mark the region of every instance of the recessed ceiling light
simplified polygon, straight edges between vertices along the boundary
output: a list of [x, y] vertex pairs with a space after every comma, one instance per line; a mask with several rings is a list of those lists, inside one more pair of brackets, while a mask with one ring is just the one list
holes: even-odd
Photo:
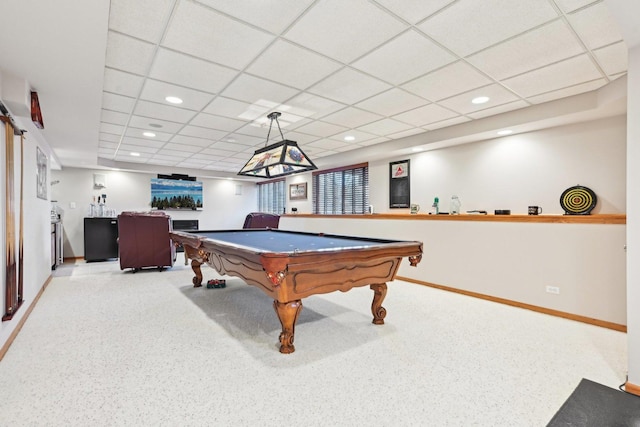
[[502, 136], [504, 135], [508, 135], [514, 132], [511, 130], [505, 129], [507, 130], [502, 130], [497, 132], [497, 134]]
[[226, 139], [227, 142], [232, 143], [236, 142], [236, 139], [235, 139], [231, 137], [230, 137]]
[[140, 153], [136, 152], [131, 152], [130, 155], [132, 156], [139, 157], [140, 155]]
[[155, 137], [156, 135], [155, 133], [151, 132], [146, 131], [148, 132], [143, 132], [143, 135], [147, 137]]
[[412, 151], [415, 152], [419, 152], [423, 151], [423, 148], [419, 147], [416, 147], [412, 148]]
[[172, 96], [168, 96], [164, 99], [168, 102], [174, 104], [180, 104], [184, 101], [183, 100], [177, 97]]
[[482, 104], [488, 102], [490, 98], [486, 96], [480, 96], [475, 98], [470, 101], [474, 104]]
[[344, 140], [347, 141], [354, 141], [355, 139], [355, 137], [351, 135], [348, 135], [344, 137]]

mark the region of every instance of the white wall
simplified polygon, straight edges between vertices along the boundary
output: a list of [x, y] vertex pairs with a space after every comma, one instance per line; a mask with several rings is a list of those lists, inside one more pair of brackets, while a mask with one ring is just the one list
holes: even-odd
[[[50, 205], [48, 200], [40, 199], [36, 197], [36, 148], [37, 144], [26, 135], [24, 143], [24, 153], [21, 161], [20, 137], [14, 137], [14, 180], [15, 224], [16, 248], [19, 248], [20, 169], [24, 163], [23, 188], [23, 260], [24, 264], [23, 289], [23, 304], [10, 321], [4, 321], [0, 323], [0, 346], [4, 345], [6, 341], [24, 315], [51, 273], [50, 232]], [[5, 125], [0, 122], [0, 162], [2, 166], [0, 180], [0, 190], [3, 194], [0, 198], [0, 215], [2, 242], [0, 246], [0, 272], [2, 279], [2, 283], [0, 295], [0, 308], [4, 315], [5, 301], [6, 268], [4, 263], [7, 258], [5, 242], [6, 200], [5, 155], [6, 151], [5, 140]], [[41, 146], [42, 151], [48, 154], [48, 147]], [[16, 252], [16, 264], [18, 260]]]
[[422, 212], [428, 210], [437, 195], [440, 199], [442, 211], [448, 211], [450, 195], [458, 195], [462, 203], [462, 211], [478, 209], [492, 212], [496, 209], [509, 209], [514, 213], [526, 214], [528, 205], [542, 206], [544, 214], [564, 214], [559, 203], [560, 196], [565, 189], [578, 184], [591, 188], [598, 197], [598, 204], [592, 213], [624, 213], [626, 209], [625, 159], [626, 153], [626, 117], [619, 116], [611, 118], [504, 137], [486, 141], [414, 154], [406, 157], [370, 163], [371, 202], [377, 212], [402, 212], [402, 209], [389, 209], [389, 161], [410, 159], [411, 181], [411, 201], [421, 205]]
[[[637, 260], [640, 255], [640, 189], [638, 185], [640, 177], [640, 122], [635, 119], [628, 122], [628, 130], [627, 164], [629, 171], [627, 180], [629, 205], [627, 218], [628, 230], [627, 238], [628, 246], [627, 256], [629, 261], [627, 265], [628, 348], [628, 381], [640, 388], [640, 310], [638, 310], [638, 302], [640, 302], [640, 264]], [[628, 117], [637, 118], [640, 112], [640, 45], [629, 50], [628, 85]]]
[[[52, 172], [52, 179], [60, 182], [52, 187], [53, 198], [56, 202], [63, 221], [64, 241], [64, 258], [82, 258], [84, 254], [84, 217], [88, 215], [88, 209], [93, 197], [106, 193], [107, 207], [115, 209], [118, 214], [124, 211], [150, 211], [151, 196], [150, 191], [150, 180], [158, 174], [139, 173], [70, 168]], [[174, 219], [198, 219], [200, 229], [228, 229], [241, 228], [247, 213], [257, 210], [257, 192], [255, 184], [236, 180], [197, 178], [203, 182], [203, 209], [198, 211], [188, 210], [169, 210], [165, 211]], [[106, 189], [94, 189], [93, 178], [95, 173], [106, 175]], [[238, 185], [240, 194], [236, 194]]]

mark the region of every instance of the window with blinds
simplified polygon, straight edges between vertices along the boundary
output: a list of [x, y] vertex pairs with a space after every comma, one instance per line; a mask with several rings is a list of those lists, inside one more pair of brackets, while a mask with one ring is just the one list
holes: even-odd
[[313, 197], [313, 214], [362, 214], [366, 213], [369, 202], [369, 194], [368, 163], [363, 163], [342, 168], [313, 172], [313, 181], [312, 185]]
[[278, 179], [280, 180], [275, 180], [258, 183], [258, 208], [260, 212], [276, 214], [280, 214], [284, 211], [285, 207], [286, 194], [285, 189], [285, 179]]

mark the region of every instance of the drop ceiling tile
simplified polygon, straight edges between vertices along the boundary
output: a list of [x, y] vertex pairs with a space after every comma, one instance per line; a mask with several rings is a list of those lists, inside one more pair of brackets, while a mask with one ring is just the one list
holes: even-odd
[[285, 33], [286, 38], [296, 43], [346, 63], [350, 62], [374, 48], [403, 30], [402, 23], [373, 4], [365, 0], [327, 0], [318, 2]]
[[112, 93], [137, 98], [145, 78], [110, 68], [106, 68], [104, 75], [104, 84], [103, 88], [106, 93]]
[[205, 159], [201, 157], [203, 156], [197, 155], [196, 156], [192, 156], [187, 159], [179, 164], [180, 167], [195, 168], [199, 168], [203, 166], [203, 165], [207, 165], [211, 164], [211, 160]]
[[117, 33], [109, 31], [107, 39], [107, 45], [105, 66], [140, 75], [146, 75], [148, 69], [151, 63], [155, 49], [155, 45]]
[[298, 132], [316, 136], [321, 137], [328, 137], [344, 131], [349, 130], [347, 128], [340, 126], [324, 122], [319, 121], [315, 121], [300, 127], [295, 130]]
[[411, 24], [415, 24], [426, 18], [454, 1], [455, 0], [431, 0], [427, 1], [421, 0], [375, 0], [380, 4]]
[[258, 30], [212, 10], [196, 2], [184, 1], [180, 2], [167, 31], [162, 45], [166, 47], [202, 58], [218, 64], [238, 69], [242, 69], [273, 40], [274, 36], [262, 31]]
[[238, 73], [236, 70], [209, 62], [208, 61], [166, 49], [160, 48], [154, 60], [149, 76], [154, 79], [200, 90], [205, 92], [216, 93], [222, 90]]
[[575, 95], [595, 90], [605, 85], [607, 82], [604, 78], [589, 82], [546, 93], [537, 96], [529, 97], [528, 101], [537, 104]]
[[118, 147], [118, 143], [117, 142], [99, 141], [99, 148], [110, 149], [116, 151], [114, 150]]
[[212, 141], [219, 140], [226, 137], [229, 133], [227, 131], [211, 129], [197, 126], [187, 125], [180, 131], [180, 135], [202, 138]]
[[[352, 129], [332, 136], [331, 139], [337, 140], [354, 146], [366, 141], [373, 139], [378, 138], [378, 136], [373, 134], [364, 132], [357, 130]], [[347, 136], [355, 138], [354, 140], [350, 141], [346, 141], [345, 138]]]
[[169, 104], [165, 99], [168, 96], [174, 96], [183, 100], [183, 103], [179, 104], [179, 108], [200, 111], [213, 99], [214, 95], [158, 81], [156, 80], [146, 79], [140, 98], [148, 101], [152, 101], [161, 104]]
[[135, 103], [135, 98], [115, 94], [106, 92], [103, 92], [102, 99], [102, 105], [103, 109], [114, 111], [117, 111], [125, 113], [129, 113], [133, 110]]
[[125, 144], [139, 146], [146, 146], [158, 149], [162, 148], [166, 142], [166, 140], [154, 140], [147, 138], [143, 138], [127, 136], [123, 138], [122, 143]]
[[568, 13], [585, 6], [600, 1], [598, 0], [556, 0], [556, 2], [561, 8], [565, 13]]
[[252, 24], [273, 33], [279, 33], [283, 31], [306, 9], [313, 3], [313, 0], [280, 0], [276, 2], [271, 2], [255, 1], [251, 2], [220, 0], [197, 0], [200, 2], [220, 11]]
[[628, 67], [628, 50], [626, 45], [623, 41], [615, 44], [595, 50], [593, 52], [598, 62], [608, 76], [613, 76], [627, 71]]
[[[301, 146], [320, 139], [320, 137], [313, 135], [305, 134], [297, 132], [285, 132], [285, 139], [291, 140], [296, 142]], [[260, 142], [264, 143], [264, 139]]]
[[126, 125], [130, 114], [118, 112], [106, 110], [102, 109], [101, 112], [101, 122], [109, 123], [113, 124], [122, 125]]
[[436, 101], [456, 95], [476, 88], [485, 86], [492, 82], [489, 78], [479, 72], [473, 67], [463, 61], [458, 61], [426, 75], [406, 84], [402, 85], [402, 88], [417, 95], [432, 101]]
[[427, 34], [459, 55], [465, 56], [495, 44], [556, 18], [558, 14], [547, 0], [496, 0], [468, 1], [457, 2], [423, 22], [418, 27]]
[[232, 152], [241, 152], [247, 149], [247, 147], [233, 143], [222, 141], [218, 141], [209, 145], [208, 148], [225, 151]]
[[311, 152], [314, 150], [330, 150], [339, 151], [340, 148], [352, 145], [343, 141], [338, 141], [330, 139], [323, 139], [307, 144], [307, 146]]
[[343, 126], [350, 128], [354, 128], [382, 119], [383, 116], [360, 109], [352, 107], [347, 107], [347, 108], [323, 117], [323, 121]]
[[202, 138], [193, 137], [182, 135], [177, 135], [172, 139], [171, 143], [190, 146], [195, 147], [199, 147], [201, 148], [210, 146], [215, 140]]
[[589, 7], [568, 15], [568, 20], [589, 49], [594, 49], [623, 40], [617, 24], [610, 13], [605, 3], [598, 3]]
[[109, 29], [130, 35], [153, 43], [157, 43], [161, 37], [175, 2], [174, 0], [138, 0], [134, 1], [126, 0], [111, 0], [110, 5]]
[[306, 49], [285, 41], [280, 40], [272, 45], [249, 66], [246, 72], [290, 86], [303, 89], [308, 87], [342, 67], [339, 63]]
[[191, 122], [190, 124], [197, 126], [230, 132], [235, 131], [243, 126], [248, 122], [241, 120], [237, 120], [229, 118], [222, 117], [204, 113], [199, 113]]
[[116, 155], [114, 160], [119, 162], [134, 163], [143, 163], [141, 164], [147, 163], [151, 155], [151, 154], [142, 153], [138, 156], [132, 156], [127, 150], [123, 152], [118, 152]]
[[580, 83], [598, 79], [602, 77], [600, 73], [591, 61], [587, 54], [576, 57], [503, 81], [509, 87], [521, 96], [528, 97], [551, 91], [557, 90]]
[[339, 110], [345, 107], [345, 105], [328, 99], [324, 97], [315, 95], [307, 92], [303, 92], [286, 102], [287, 106], [291, 107], [291, 111], [293, 111], [299, 116], [313, 118], [320, 118]]
[[393, 118], [404, 123], [410, 124], [414, 126], [425, 126], [431, 123], [455, 117], [459, 115], [459, 114], [435, 104], [430, 104], [393, 116]]
[[184, 126], [183, 124], [150, 118], [133, 115], [129, 122], [129, 128], [136, 128], [154, 132], [157, 135], [164, 135], [162, 134], [170, 135], [180, 130]]
[[347, 104], [353, 104], [371, 96], [391, 88], [391, 85], [350, 68], [344, 68], [322, 81], [308, 90], [308, 92], [322, 96]]
[[477, 112], [471, 113], [467, 115], [475, 120], [476, 119], [495, 115], [523, 108], [528, 107], [530, 104], [523, 100], [520, 100], [501, 105], [496, 107], [484, 109]]
[[98, 156], [99, 158], [112, 159], [115, 154], [115, 149], [107, 148], [99, 148], [98, 151]]
[[279, 104], [299, 93], [297, 90], [280, 84], [255, 77], [249, 75], [243, 74], [230, 84], [221, 94], [223, 96], [251, 103], [255, 103], [261, 101], [265, 101], [270, 103]]
[[[223, 159], [227, 158], [229, 156], [234, 154], [234, 152], [231, 152], [218, 149], [204, 148], [201, 153], [207, 155], [211, 155], [218, 156]], [[247, 157], [247, 162], [249, 159], [249, 157]]]
[[175, 161], [186, 158], [190, 156], [191, 152], [189, 152], [180, 148], [178, 149], [163, 149], [159, 154], [166, 156], [167, 159], [172, 159]]
[[106, 123], [100, 123], [100, 127], [99, 131], [104, 133], [120, 135], [122, 134], [125, 128], [124, 126], [117, 125]]
[[391, 139], [392, 138], [382, 137], [377, 137], [377, 138], [370, 140], [364, 141], [359, 144], [363, 146], [363, 147], [368, 146], [370, 146], [390, 141]]
[[232, 99], [218, 96], [202, 111], [209, 114], [212, 114], [232, 118], [238, 118], [250, 108], [251, 104], [247, 102]]
[[361, 102], [355, 106], [384, 116], [390, 116], [425, 105], [428, 101], [400, 89], [394, 88]]
[[392, 139], [398, 139], [407, 137], [423, 133], [425, 133], [425, 130], [420, 128], [414, 128], [408, 130], [388, 135]]
[[105, 133], [99, 133], [99, 140], [102, 141], [118, 143], [120, 140], [120, 135], [111, 134]]
[[166, 105], [140, 100], [137, 104], [133, 114], [137, 115], [180, 123], [186, 123], [195, 116], [196, 112], [194, 111], [183, 109]]
[[151, 144], [156, 141], [165, 142], [169, 140], [174, 134], [159, 132], [154, 132], [156, 136], [154, 137], [150, 137], [144, 136], [145, 130], [128, 127], [126, 130], [124, 135], [127, 137], [138, 138], [144, 141], [148, 141]]
[[258, 145], [264, 145], [266, 137], [261, 138], [252, 136], [244, 135], [234, 133], [228, 135], [224, 140], [227, 142], [236, 143], [234, 144], [242, 145], [246, 147], [254, 147]]
[[181, 157], [187, 157], [189, 153], [196, 153], [201, 151], [202, 147], [200, 146], [191, 145], [179, 143], [173, 143], [173, 142], [165, 145], [164, 149], [162, 151], [163, 153], [174, 152], [179, 152], [184, 155]]
[[359, 127], [358, 130], [380, 136], [384, 136], [402, 131], [407, 130], [412, 128], [412, 126], [397, 121], [392, 119], [387, 118]]
[[[165, 154], [160, 153], [153, 156], [153, 160], [155, 164], [166, 164], [163, 162], [171, 162], [171, 164], [175, 164], [175, 163], [180, 160], [172, 156]], [[165, 163], [168, 164], [170, 163]]]
[[[497, 84], [493, 84], [464, 93], [438, 102], [439, 105], [462, 114], [466, 114], [483, 109], [490, 108], [520, 99], [508, 90]], [[485, 104], [473, 104], [471, 100], [480, 96], [486, 96], [491, 99]]]
[[250, 123], [234, 132], [234, 135], [246, 135], [255, 137], [259, 138], [263, 138], [263, 140], [266, 140], [268, 132], [268, 126], [257, 125]]
[[572, 30], [567, 26], [563, 20], [556, 20], [537, 29], [526, 33], [483, 51], [468, 58], [469, 62], [495, 79], [505, 79], [556, 62], [584, 53], [584, 49], [576, 38]]
[[156, 153], [159, 150], [156, 148], [154, 148], [147, 145], [133, 145], [122, 143], [118, 150], [119, 153], [132, 152], [152, 154]]
[[445, 120], [438, 122], [432, 123], [424, 127], [424, 129], [429, 130], [434, 130], [455, 125], [471, 121], [471, 119], [467, 117], [463, 116], [459, 116], [454, 118]]
[[454, 61], [457, 58], [413, 29], [404, 33], [378, 48], [352, 64], [353, 67], [365, 72], [387, 82], [397, 85], [403, 83]]

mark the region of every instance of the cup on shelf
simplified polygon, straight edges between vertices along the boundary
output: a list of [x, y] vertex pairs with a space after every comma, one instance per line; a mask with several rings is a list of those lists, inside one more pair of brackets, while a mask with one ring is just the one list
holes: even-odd
[[528, 206], [528, 215], [538, 215], [542, 213], [542, 208], [539, 206]]

